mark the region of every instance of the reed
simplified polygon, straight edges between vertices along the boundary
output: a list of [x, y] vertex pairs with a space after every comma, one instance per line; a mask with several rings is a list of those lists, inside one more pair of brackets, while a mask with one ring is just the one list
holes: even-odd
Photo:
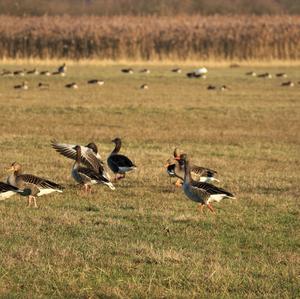
[[53, 59], [105, 59], [118, 60], [122, 59], [141, 60], [163, 60], [167, 59], [176, 60], [208, 60], [212, 59], [221, 60], [296, 60], [300, 58], [300, 16], [188, 16], [166, 17], [147, 16], [143, 17], [129, 16], [102, 17], [88, 16], [75, 17], [67, 16], [22, 17], [0, 16], [0, 58], [22, 59], [26, 58]]

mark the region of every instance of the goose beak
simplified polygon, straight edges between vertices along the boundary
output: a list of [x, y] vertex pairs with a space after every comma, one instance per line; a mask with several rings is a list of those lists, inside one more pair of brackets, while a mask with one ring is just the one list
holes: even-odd
[[8, 167], [6, 167], [4, 168], [6, 172], [10, 172], [14, 171], [14, 167], [12, 166]]
[[180, 157], [178, 156], [173, 158], [178, 161], [180, 160]]

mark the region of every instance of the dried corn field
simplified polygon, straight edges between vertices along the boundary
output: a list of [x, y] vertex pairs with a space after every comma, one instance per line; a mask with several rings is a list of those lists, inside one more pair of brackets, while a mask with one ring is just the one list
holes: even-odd
[[186, 16], [172, 17], [97, 17], [71, 17], [67, 16], [57, 17], [20, 17], [0, 16], [0, 58], [58, 58], [81, 59], [140, 59], [144, 60], [171, 59], [185, 60], [190, 59], [249, 60], [286, 59], [293, 60], [300, 59], [300, 16]]

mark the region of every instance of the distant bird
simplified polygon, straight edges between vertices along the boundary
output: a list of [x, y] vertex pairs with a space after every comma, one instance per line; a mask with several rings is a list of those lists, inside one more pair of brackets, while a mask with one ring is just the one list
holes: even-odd
[[13, 72], [13, 75], [18, 76], [25, 76], [25, 69], [23, 70], [18, 70]]
[[109, 167], [113, 172], [115, 175], [115, 180], [125, 178], [125, 173], [133, 170], [137, 168], [137, 167], [127, 156], [119, 154], [119, 152], [121, 148], [122, 143], [120, 138], [116, 138], [111, 141], [115, 143], [115, 147], [107, 159], [107, 163]]
[[149, 88], [148, 84], [142, 84], [140, 87], [140, 89], [148, 89]]
[[65, 85], [66, 88], [74, 89], [78, 89], [78, 85], [74, 82], [70, 83]]
[[3, 69], [1, 73], [1, 76], [14, 76], [13, 72], [5, 69]]
[[207, 90], [215, 90], [218, 88], [216, 86], [212, 85], [208, 85]]
[[281, 83], [281, 86], [290, 87], [294, 87], [294, 83], [292, 81], [289, 81]]
[[144, 69], [143, 69], [139, 72], [149, 74], [150, 72], [150, 70], [146, 68]]
[[186, 196], [193, 201], [199, 203], [202, 213], [205, 206], [212, 212], [215, 212], [211, 204], [213, 202], [219, 202], [225, 198], [235, 199], [233, 194], [223, 189], [211, 184], [203, 182], [194, 182], [191, 177], [190, 164], [187, 155], [182, 157], [182, 161], [184, 166], [184, 175], [183, 190]]
[[206, 75], [204, 74], [194, 72], [190, 72], [185, 75], [189, 78], [201, 78], [206, 79]]
[[272, 77], [273, 76], [269, 73], [268, 72], [261, 74], [257, 75], [258, 78], [267, 78], [271, 79]]
[[94, 154], [90, 151], [85, 151], [85, 155], [92, 167], [85, 167], [81, 166], [82, 161], [82, 157], [81, 146], [77, 145], [73, 148], [76, 152], [76, 157], [75, 162], [72, 169], [72, 176], [77, 183], [84, 185], [84, 192], [91, 192], [91, 185], [101, 183], [107, 185], [110, 189], [114, 190], [115, 188], [111, 182], [104, 176], [100, 169], [103, 169], [101, 165]]
[[28, 195], [28, 206], [30, 206], [33, 200], [34, 207], [37, 207], [36, 196], [40, 196], [52, 193], [53, 192], [57, 192], [62, 193], [64, 188], [60, 185], [48, 180], [29, 174], [23, 174], [21, 165], [17, 162], [13, 162], [8, 170], [14, 172], [8, 178], [7, 182], [11, 185], [18, 188], [19, 190], [23, 190], [23, 195]]
[[255, 77], [256, 76], [257, 76], [256, 72], [252, 71], [248, 72], [247, 71], [246, 75]]
[[51, 72], [50, 72], [46, 70], [44, 71], [40, 71], [40, 75], [51, 76]]
[[15, 89], [19, 89], [28, 90], [29, 86], [28, 88], [28, 82], [27, 81], [23, 81], [25, 82], [21, 82], [23, 83], [19, 85], [15, 85], [14, 88]]
[[60, 75], [58, 76], [65, 77], [66, 75], [66, 73], [64, 72], [54, 71], [56, 72], [52, 72], [52, 75]]
[[223, 91], [230, 89], [225, 85], [221, 85], [220, 90]]
[[50, 85], [48, 83], [44, 83], [40, 82], [38, 83], [38, 87], [42, 89], [44, 88], [46, 88], [44, 89], [49, 88]]
[[57, 70], [58, 73], [64, 73], [68, 70], [67, 69], [66, 63], [63, 63], [63, 65], [59, 66]]
[[182, 69], [180, 68], [175, 68], [171, 70], [172, 72], [177, 73], [181, 73], [182, 71]]
[[101, 86], [105, 83], [104, 82], [103, 80], [93, 79], [86, 82], [89, 84], [95, 84]]
[[197, 69], [193, 72], [198, 75], [200, 75], [198, 74], [203, 75], [208, 73], [208, 72], [207, 68], [203, 67]]
[[124, 68], [126, 69], [122, 69], [121, 72], [131, 74], [133, 74], [133, 69], [131, 68]]
[[280, 77], [287, 78], [287, 74], [285, 73], [278, 73], [277, 72], [276, 77]]
[[31, 70], [28, 70], [26, 73], [26, 74], [31, 75], [38, 75], [39, 73], [39, 71], [35, 68]]

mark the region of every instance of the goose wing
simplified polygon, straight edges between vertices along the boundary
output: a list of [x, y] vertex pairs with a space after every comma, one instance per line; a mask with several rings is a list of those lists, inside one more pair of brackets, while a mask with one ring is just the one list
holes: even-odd
[[191, 167], [191, 172], [192, 172], [197, 175], [202, 176], [206, 176], [211, 177], [215, 175], [216, 173], [217, 175], [217, 171], [204, 167], [193, 165]]
[[235, 196], [231, 193], [222, 188], [215, 186], [215, 185], [203, 182], [199, 182], [193, 181], [192, 183], [192, 187], [195, 188], [200, 189], [205, 191], [210, 195], [220, 194], [224, 194], [230, 197], [234, 197]]
[[[103, 170], [103, 162], [101, 161], [99, 153], [95, 154], [90, 148], [84, 146], [80, 146], [81, 148], [81, 163], [90, 168], [95, 169], [96, 172], [100, 168], [102, 172]], [[73, 160], [76, 160], [76, 156], [77, 154], [75, 149], [74, 149], [76, 145], [70, 144], [59, 143], [52, 139], [51, 144], [51, 145], [57, 152], [66, 157]]]
[[98, 181], [103, 182], [109, 183], [110, 182], [106, 177], [101, 174], [96, 172], [92, 169], [84, 167], [79, 167], [78, 170], [79, 174], [84, 176], [90, 179]]
[[13, 191], [17, 192], [19, 189], [17, 187], [7, 184], [3, 182], [0, 182], [0, 193], [6, 192], [9, 191]]
[[136, 165], [127, 157], [125, 155], [115, 154], [110, 156], [109, 159], [113, 164], [119, 167], [136, 167]]
[[44, 189], [48, 189], [63, 190], [64, 188], [64, 187], [49, 180], [44, 179], [30, 174], [22, 174], [18, 176], [17, 180], [19, 180], [25, 185], [33, 185], [39, 188]]

